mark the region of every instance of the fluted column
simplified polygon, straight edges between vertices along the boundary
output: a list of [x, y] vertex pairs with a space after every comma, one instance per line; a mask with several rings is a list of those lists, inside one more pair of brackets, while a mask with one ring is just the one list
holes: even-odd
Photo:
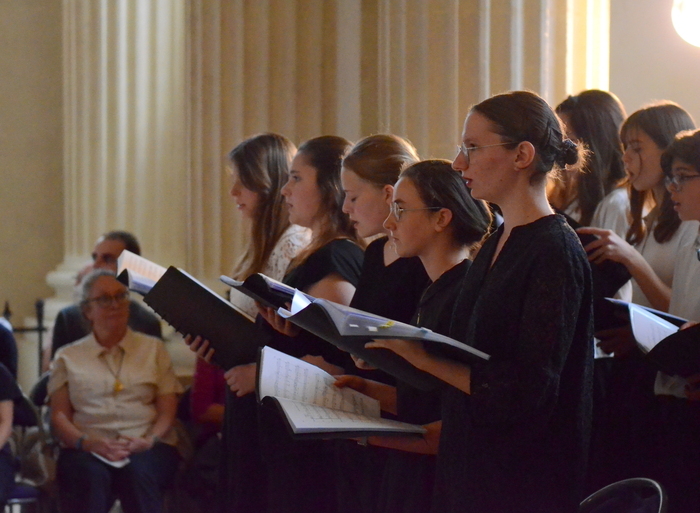
[[103, 1], [63, 0], [64, 48], [64, 135], [65, 261], [48, 278], [49, 283], [57, 288], [58, 298], [69, 300], [73, 274], [89, 255], [97, 236], [110, 229], [120, 228], [132, 231], [140, 238], [145, 254], [158, 261], [184, 265], [186, 258], [186, 163], [185, 84], [186, 58], [185, 49], [186, 17], [184, 1], [157, 2], [146, 0]]

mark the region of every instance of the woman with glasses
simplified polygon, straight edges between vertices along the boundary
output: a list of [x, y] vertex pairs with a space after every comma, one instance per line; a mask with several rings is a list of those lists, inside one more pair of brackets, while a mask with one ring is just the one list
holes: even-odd
[[582, 495], [591, 409], [592, 344], [591, 281], [586, 255], [576, 235], [562, 216], [554, 214], [546, 198], [546, 176], [552, 169], [580, 163], [582, 150], [564, 136], [561, 122], [546, 102], [532, 92], [515, 91], [492, 97], [472, 107], [465, 121], [460, 151], [453, 164], [469, 186], [473, 197], [498, 205], [503, 215], [503, 224], [485, 240], [463, 282], [453, 310], [450, 336], [492, 355], [490, 361], [466, 365], [442, 357], [436, 349], [409, 341], [373, 341], [372, 346], [392, 349], [417, 367], [447, 382], [442, 398], [442, 420], [432, 512], [510, 512], [577, 511]]
[[[439, 160], [428, 160], [411, 165], [403, 171], [394, 189], [390, 214], [384, 223], [398, 255], [404, 258], [418, 256], [431, 281], [423, 294], [410, 323], [444, 334], [449, 332], [452, 306], [459, 292], [461, 283], [471, 263], [469, 258], [489, 228], [491, 214], [484, 203], [472, 199], [460, 175], [453, 170], [449, 161]], [[374, 382], [358, 376], [343, 376], [338, 379], [337, 386], [349, 386], [378, 399], [383, 409], [405, 422], [427, 425], [430, 433], [422, 439], [408, 439], [401, 437], [368, 437], [369, 446], [388, 448], [386, 464], [379, 484], [379, 493], [375, 511], [420, 512], [430, 511], [434, 479], [435, 457], [440, 429], [440, 390], [422, 391], [400, 381], [394, 386]]]
[[50, 400], [52, 430], [62, 445], [57, 465], [57, 478], [61, 511], [86, 512], [108, 511], [117, 497], [125, 513], [163, 511], [163, 492], [172, 480], [180, 459], [175, 443], [177, 436], [171, 428], [175, 419], [177, 395], [183, 391], [173, 371], [169, 356], [161, 340], [132, 330], [128, 327], [129, 299], [127, 290], [109, 271], [95, 270], [83, 280], [81, 309], [93, 328], [90, 335], [59, 350], [53, 363], [48, 388]]
[[[418, 161], [416, 150], [410, 142], [398, 136], [389, 134], [379, 134], [366, 137], [357, 142], [343, 159], [341, 175], [342, 187], [345, 195], [343, 209], [353, 224], [358, 236], [364, 239], [375, 238], [366, 248], [358, 286], [349, 306], [402, 322], [409, 322], [423, 291], [430, 282], [419, 258], [400, 258], [388, 237], [388, 230], [382, 225], [389, 214], [389, 206], [394, 186], [403, 168]], [[387, 451], [370, 447], [364, 447], [351, 440], [336, 440], [335, 444], [336, 464], [342, 479], [337, 479], [338, 511], [350, 513], [375, 512]], [[342, 366], [347, 373], [386, 383], [394, 383], [394, 379], [380, 370], [358, 369], [348, 353]]]
[[[623, 263], [632, 276], [632, 302], [664, 311], [669, 309], [675, 262], [681, 248], [693, 243], [697, 234], [697, 224], [679, 219], [669, 192], [665, 186], [661, 160], [662, 153], [678, 132], [694, 128], [694, 122], [688, 113], [674, 102], [663, 101], [643, 108], [631, 114], [623, 124], [620, 135], [624, 149], [623, 161], [628, 178], [631, 209], [631, 223], [625, 240], [610, 230], [583, 228], [579, 232], [595, 235], [599, 239], [586, 246], [591, 262], [598, 263], [608, 260]], [[659, 419], [658, 403], [653, 392], [657, 379], [655, 370], [642, 360], [629, 326], [603, 330], [596, 333], [601, 350], [614, 355], [606, 393], [608, 413], [603, 437], [609, 453], [601, 465], [602, 476], [591, 476], [597, 485], [640, 475], [659, 475], [658, 435]]]
[[[659, 417], [662, 421], [659, 448], [659, 476], [669, 495], [670, 513], [694, 511], [700, 503], [700, 437], [700, 374], [684, 379], [680, 377], [657, 373], [655, 384]], [[680, 132], [662, 154], [661, 163], [673, 208], [682, 222], [700, 221], [700, 130]], [[700, 235], [696, 223], [695, 238], [680, 246], [676, 255], [669, 312], [697, 323], [700, 319]]]
[[[673, 203], [665, 186], [660, 159], [663, 152], [678, 132], [695, 128], [694, 122], [688, 113], [674, 102], [662, 102], [640, 109], [629, 116], [622, 126], [620, 134], [624, 148], [623, 160], [630, 187], [631, 223], [625, 240], [609, 230], [590, 228], [580, 229], [579, 232], [596, 235], [600, 238], [586, 247], [591, 261], [597, 263], [608, 260], [624, 263], [634, 279], [632, 302], [668, 312], [675, 256], [680, 246], [695, 238], [695, 224], [681, 222], [673, 208]], [[621, 351], [621, 347], [606, 347], [606, 352]]]

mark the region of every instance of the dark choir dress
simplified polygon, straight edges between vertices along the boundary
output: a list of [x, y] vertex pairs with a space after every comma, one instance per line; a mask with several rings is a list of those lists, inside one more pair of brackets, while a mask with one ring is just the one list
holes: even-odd
[[[335, 494], [333, 461], [318, 441], [294, 442], [289, 435], [278, 412], [258, 405], [254, 393], [238, 398], [228, 390], [223, 430], [223, 459], [221, 482], [221, 510], [226, 512], [247, 513], [302, 511], [331, 511], [335, 503]], [[286, 275], [283, 282], [304, 292], [325, 277], [336, 274], [356, 286], [363, 260], [363, 250], [351, 241], [338, 238], [319, 249]], [[287, 337], [275, 331], [258, 317], [259, 328], [269, 330], [273, 337], [270, 346], [296, 357], [318, 354], [334, 364], [341, 360], [340, 352], [329, 344], [303, 331], [296, 337]]]
[[[0, 507], [4, 511], [5, 504], [14, 485], [15, 479], [16, 462], [8, 441], [4, 446], [0, 447]], [[21, 397], [21, 392], [18, 387], [13, 376], [4, 364], [0, 363], [0, 402], [9, 401], [17, 402]]]
[[[376, 512], [409, 513], [422, 513], [430, 511], [435, 473], [436, 456], [390, 450], [385, 466], [380, 495]], [[452, 309], [461, 289], [462, 281], [471, 265], [471, 260], [465, 260], [444, 273], [425, 290], [411, 323], [442, 334], [449, 333]], [[441, 388], [429, 392], [418, 390], [404, 382], [397, 381], [397, 420], [410, 423], [424, 425], [441, 419], [440, 397], [442, 392]]]
[[[366, 248], [362, 270], [356, 291], [350, 304], [351, 307], [369, 312], [402, 322], [408, 322], [412, 319], [420, 298], [430, 281], [419, 258], [399, 258], [387, 266], [384, 265], [384, 249], [389, 240], [385, 236], [374, 241]], [[343, 478], [337, 480], [338, 502], [338, 511], [342, 513], [367, 513], [375, 511], [386, 457], [390, 450], [371, 446], [361, 446], [351, 440], [337, 440], [332, 442], [335, 446], [337, 474]], [[343, 365], [347, 373], [394, 385], [396, 381], [390, 376], [380, 371], [366, 371], [357, 368], [348, 354]]]
[[550, 215], [514, 229], [491, 268], [491, 262], [504, 227], [499, 228], [484, 244], [463, 283], [453, 314], [451, 336], [490, 354], [492, 360], [471, 366], [471, 395], [447, 386], [443, 395], [442, 427], [432, 511], [469, 513], [518, 512], [576, 512], [582, 496], [590, 431], [592, 372], [593, 366], [591, 276], [586, 256], [576, 235], [560, 215]]

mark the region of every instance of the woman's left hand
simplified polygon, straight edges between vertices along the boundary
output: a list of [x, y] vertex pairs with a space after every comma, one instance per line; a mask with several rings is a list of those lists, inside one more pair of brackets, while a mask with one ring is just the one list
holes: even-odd
[[237, 397], [242, 397], [255, 391], [256, 383], [257, 365], [255, 362], [234, 367], [225, 372], [224, 377], [231, 391], [235, 393]]
[[261, 316], [277, 331], [289, 337], [294, 337], [298, 335], [300, 331], [300, 328], [281, 316], [277, 314], [276, 310], [273, 308], [266, 307], [256, 302], [256, 305]]
[[419, 341], [413, 341], [398, 339], [377, 339], [365, 344], [365, 348], [384, 348], [392, 351], [402, 357], [417, 368], [420, 368], [420, 364], [429, 359], [429, 355], [425, 350], [423, 343]]
[[146, 451], [151, 449], [155, 443], [155, 439], [152, 437], [123, 437], [126, 441], [126, 447], [128, 451], [132, 454]]

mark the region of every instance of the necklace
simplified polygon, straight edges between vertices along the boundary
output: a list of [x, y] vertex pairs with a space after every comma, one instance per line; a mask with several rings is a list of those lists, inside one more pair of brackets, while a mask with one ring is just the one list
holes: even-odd
[[110, 373], [115, 379], [113, 387], [113, 392], [115, 395], [124, 389], [124, 385], [120, 379], [120, 375], [124, 358], [124, 350], [120, 348], [120, 358], [117, 370], [116, 372], [112, 369], [106, 357], [108, 353], [103, 353], [104, 358], [103, 361]]

